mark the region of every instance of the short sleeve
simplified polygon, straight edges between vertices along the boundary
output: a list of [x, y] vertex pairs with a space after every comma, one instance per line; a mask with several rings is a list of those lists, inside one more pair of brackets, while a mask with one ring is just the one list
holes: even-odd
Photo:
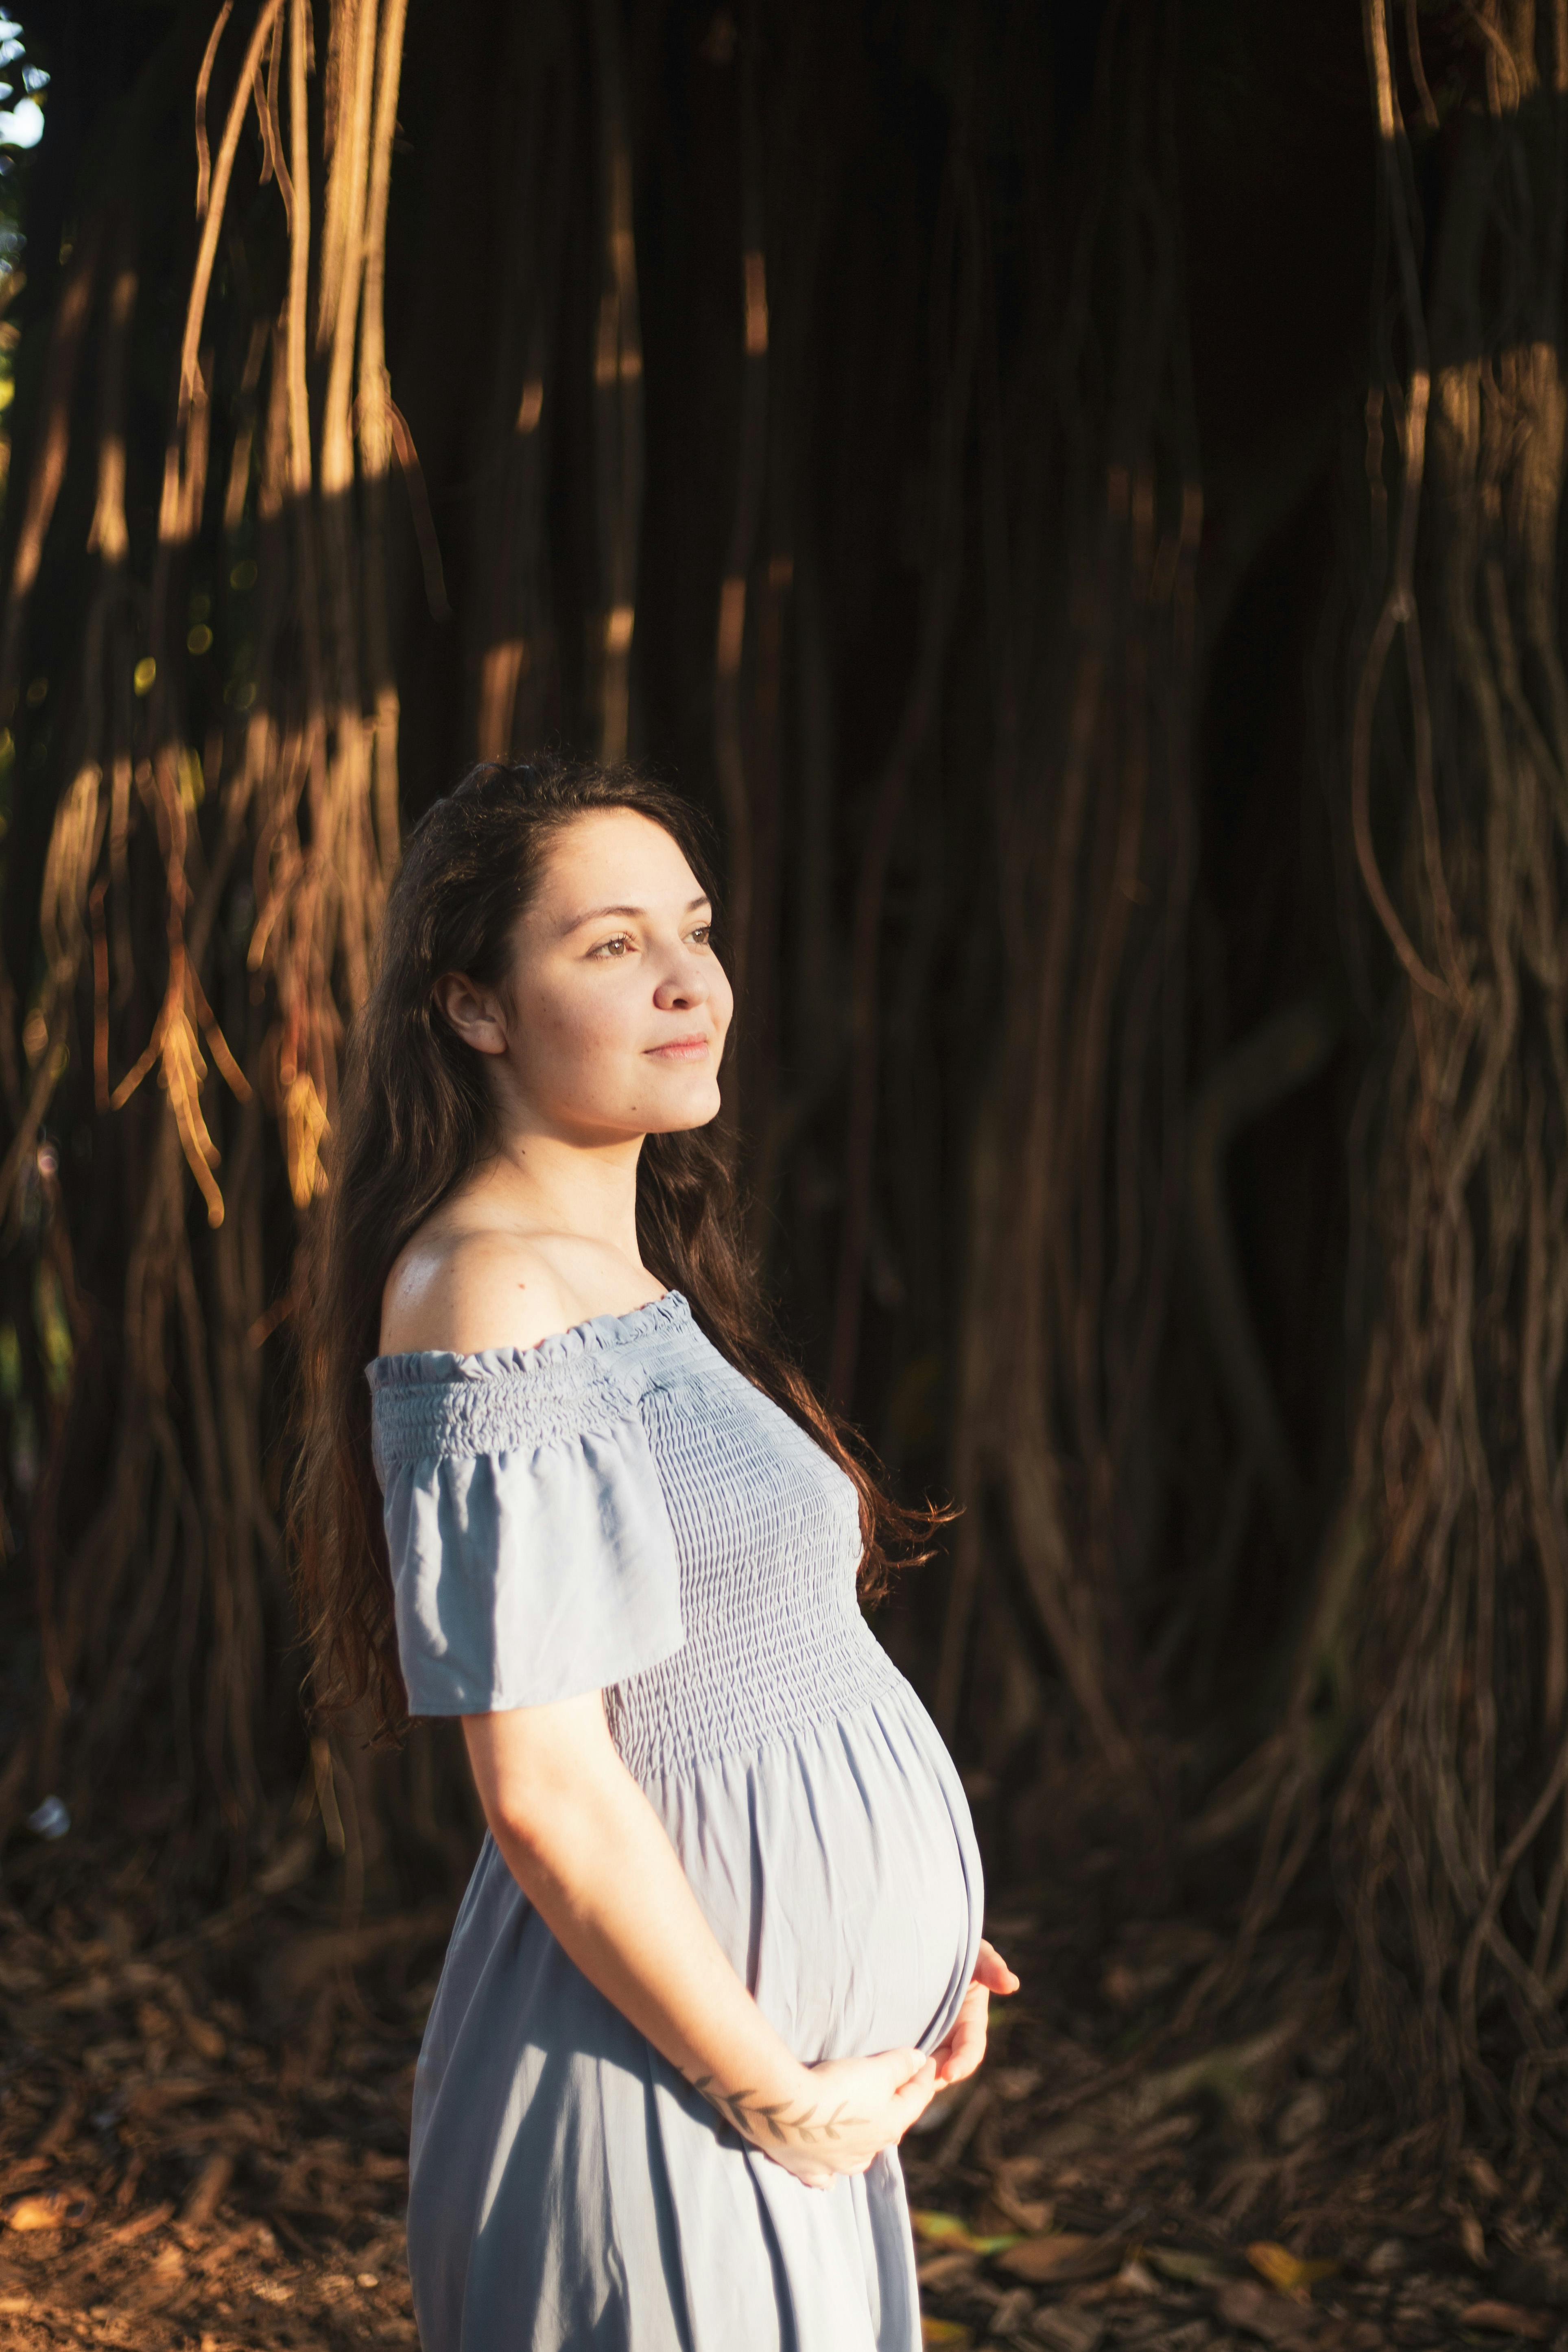
[[384, 1515], [400, 1655], [412, 1715], [433, 1716], [496, 1711], [552, 1702], [616, 1684], [668, 1656], [684, 1641], [676, 1546], [656, 1468], [636, 1409], [631, 1407], [602, 1427], [563, 1432], [475, 1453], [439, 1454], [387, 1462], [383, 1468]]

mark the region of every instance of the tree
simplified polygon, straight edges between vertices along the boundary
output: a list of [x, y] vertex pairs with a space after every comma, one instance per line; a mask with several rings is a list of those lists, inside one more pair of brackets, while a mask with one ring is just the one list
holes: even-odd
[[5, 873], [0, 1373], [12, 1415], [5, 1508], [38, 1642], [0, 1811], [60, 1788], [77, 1813], [175, 1787], [184, 1868], [244, 1876], [273, 1845], [307, 1766], [354, 1889], [452, 1866], [432, 1745], [379, 1763], [352, 1739], [306, 1748], [278, 1530], [294, 1239], [330, 1174], [338, 1053], [365, 985], [400, 828], [465, 762], [554, 736], [671, 766], [721, 823], [744, 1037], [729, 1095], [760, 1201], [756, 1242], [811, 1362], [908, 1482], [951, 1486], [965, 1507], [951, 1556], [888, 1623], [972, 1771], [1000, 1868], [1039, 1868], [1064, 1808], [1060, 1761], [1162, 1901], [1238, 1855], [1253, 1889], [1207, 2000], [1234, 1998], [1259, 1936], [1334, 1873], [1368, 2053], [1423, 2129], [1559, 2127], [1565, 1952], [1564, 1087], [1557, 870], [1568, 761], [1558, 597], [1565, 53], [1554, 16], [1440, 5], [1279, 23], [1226, 0], [968, 14], [413, 0], [198, 0], [162, 16], [28, 16], [23, 37], [54, 79], [28, 185], [0, 687], [12, 747]]

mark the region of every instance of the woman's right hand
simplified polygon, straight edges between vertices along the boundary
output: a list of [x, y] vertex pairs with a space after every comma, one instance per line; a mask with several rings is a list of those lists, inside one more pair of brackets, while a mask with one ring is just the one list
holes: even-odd
[[780, 2137], [751, 2131], [764, 2153], [810, 2187], [828, 2188], [840, 2175], [864, 2173], [881, 2148], [896, 2144], [923, 2112], [938, 2087], [936, 2060], [913, 2048], [901, 2048], [868, 2057], [821, 2062], [805, 2069], [809, 2095], [775, 2118]]

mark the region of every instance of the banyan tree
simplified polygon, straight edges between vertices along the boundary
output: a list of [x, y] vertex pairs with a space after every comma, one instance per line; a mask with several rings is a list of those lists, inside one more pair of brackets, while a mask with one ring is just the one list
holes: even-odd
[[1121, 1903], [1212, 1906], [1226, 1938], [1191, 2009], [1223, 2013], [1284, 1921], [1311, 1926], [1386, 2108], [1434, 2148], [1568, 2130], [1568, 687], [1562, 610], [1568, 6], [1504, 0], [1259, 10], [1237, 0], [882, 8], [750, 0], [176, 0], [158, 11], [38, 0], [16, 37], [47, 88], [42, 141], [8, 163], [10, 404], [0, 613], [0, 1385], [5, 1413], [4, 1824], [58, 1793], [80, 1830], [121, 1822], [203, 1884], [264, 1882], [303, 1822], [338, 1853], [354, 1903], [450, 1876], [468, 1834], [447, 1749], [423, 1732], [395, 1755], [308, 1725], [283, 1545], [295, 1247], [331, 1177], [336, 1081], [404, 828], [471, 761], [549, 742], [651, 762], [708, 809], [722, 848], [725, 947], [742, 1007], [724, 1116], [757, 1193], [756, 1247], [789, 1339], [906, 1487], [958, 1502], [942, 1552], [879, 1621], [956, 1745], [1000, 1879], [1026, 1886], [1090, 1836], [1121, 1857]]

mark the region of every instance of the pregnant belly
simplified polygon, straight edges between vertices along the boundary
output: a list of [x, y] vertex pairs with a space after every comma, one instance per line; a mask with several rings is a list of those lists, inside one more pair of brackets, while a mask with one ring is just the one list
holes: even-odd
[[984, 1903], [981, 1870], [966, 1803], [951, 1760], [931, 1720], [905, 1684], [828, 1721], [799, 1727], [769, 1740], [752, 1755], [706, 1760], [690, 1775], [651, 1790], [709, 1922], [766, 2016], [796, 2055], [807, 2063], [913, 2043], [929, 2049], [949, 2031], [973, 1968]]

